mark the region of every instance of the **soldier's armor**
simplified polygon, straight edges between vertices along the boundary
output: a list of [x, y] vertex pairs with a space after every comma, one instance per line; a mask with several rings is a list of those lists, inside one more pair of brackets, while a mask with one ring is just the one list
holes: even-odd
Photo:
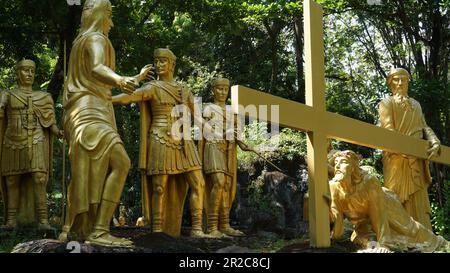
[[[228, 150], [235, 148], [236, 143], [232, 140], [220, 139], [213, 139], [209, 140], [206, 140], [205, 147], [203, 165], [204, 174], [208, 174], [220, 172], [231, 175], [230, 171], [228, 168]], [[212, 111], [211, 115], [211, 119], [214, 119], [216, 115], [222, 115], [223, 125], [223, 132], [227, 128], [226, 109], [222, 109], [222, 114], [216, 111]], [[212, 124], [213, 131], [216, 127], [216, 124]], [[216, 110], [219, 108], [215, 107], [212, 109]]]
[[182, 101], [182, 89], [180, 85], [174, 87], [160, 81], [159, 84], [171, 89], [174, 95], [177, 95], [179, 101], [166, 91], [154, 84], [152, 90], [155, 94], [155, 99], [144, 103], [150, 103], [152, 116], [151, 125], [148, 135], [148, 141], [149, 145], [148, 154], [147, 175], [166, 174], [177, 174], [191, 171], [201, 169], [201, 165], [199, 157], [192, 140], [187, 140], [183, 139], [177, 140], [171, 134], [172, 125], [179, 117], [172, 117], [172, 109]]
[[27, 99], [26, 104], [15, 96], [6, 92], [6, 98], [8, 101], [5, 111], [5, 118], [7, 118], [7, 125], [3, 139], [2, 152], [2, 160], [1, 164], [2, 170], [2, 175], [16, 175], [33, 172], [48, 172], [48, 158], [45, 154], [45, 142], [46, 138], [43, 129], [35, 112], [26, 105], [32, 101], [32, 94], [25, 96], [23, 95], [19, 97]]

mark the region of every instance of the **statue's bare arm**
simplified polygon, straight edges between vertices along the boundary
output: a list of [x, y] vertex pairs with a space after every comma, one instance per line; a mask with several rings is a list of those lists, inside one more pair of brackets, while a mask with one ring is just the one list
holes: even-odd
[[104, 53], [106, 45], [106, 41], [104, 37], [94, 35], [89, 38], [86, 45], [87, 49], [88, 58], [88, 62], [90, 62], [90, 67], [92, 67], [92, 75], [98, 80], [108, 85], [118, 87], [122, 89], [125, 93], [129, 94], [134, 91], [137, 84], [136, 78], [132, 77], [124, 77], [117, 74], [112, 69], [105, 65], [105, 57]]
[[130, 95], [124, 94], [117, 95], [112, 97], [112, 103], [115, 104], [122, 104], [122, 105], [139, 102], [151, 100], [155, 98], [154, 88], [152, 85], [148, 84], [138, 89]]

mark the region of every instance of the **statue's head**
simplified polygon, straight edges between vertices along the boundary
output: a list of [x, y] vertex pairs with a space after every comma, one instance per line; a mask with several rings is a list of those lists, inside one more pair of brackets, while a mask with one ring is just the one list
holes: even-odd
[[334, 169], [335, 177], [340, 176], [342, 180], [347, 178], [351, 178], [352, 183], [355, 184], [359, 183], [361, 180], [361, 174], [359, 166], [360, 160], [360, 156], [354, 152], [350, 150], [341, 151], [337, 152], [333, 155], [334, 161]]
[[35, 72], [36, 66], [34, 61], [26, 59], [25, 59], [18, 62], [15, 67], [17, 79], [19, 86], [28, 87], [32, 86], [35, 76]]
[[166, 48], [159, 48], [154, 50], [154, 63], [157, 75], [162, 75], [171, 74], [173, 75], [175, 69], [176, 61], [176, 57], [175, 55], [170, 49]]
[[213, 92], [214, 98], [216, 102], [225, 102], [228, 96], [230, 84], [229, 80], [225, 78], [217, 77], [219, 78], [215, 78], [212, 80], [211, 87]]
[[82, 14], [81, 21], [80, 35], [90, 32], [100, 32], [108, 36], [109, 31], [114, 25], [112, 21], [112, 6], [109, 0], [86, 0], [84, 5]]
[[389, 73], [387, 77], [387, 83], [393, 94], [396, 95], [396, 94], [406, 96], [408, 92], [408, 88], [410, 79], [410, 75], [408, 71], [406, 69], [400, 68], [393, 68]]

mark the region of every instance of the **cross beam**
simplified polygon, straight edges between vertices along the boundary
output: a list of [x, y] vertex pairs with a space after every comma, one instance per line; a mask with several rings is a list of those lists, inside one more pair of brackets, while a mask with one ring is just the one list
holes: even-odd
[[[371, 148], [414, 156], [420, 158], [427, 158], [428, 141], [407, 136], [393, 131], [331, 112], [321, 111], [307, 105], [275, 96], [243, 86], [237, 85], [232, 87], [231, 95], [233, 107], [238, 104], [245, 106], [248, 105], [279, 105], [279, 124], [283, 127], [287, 127], [307, 132], [323, 132], [327, 138], [332, 138], [359, 145]], [[450, 165], [450, 147], [445, 146], [441, 146], [441, 152], [439, 156], [434, 157], [430, 160], [438, 163]], [[246, 113], [247, 116], [260, 119], [265, 115], [253, 116], [257, 113]], [[266, 121], [271, 122], [270, 110]], [[238, 113], [238, 108], [233, 108], [234, 112]]]
[[[245, 106], [250, 105], [279, 105], [279, 125], [307, 132], [307, 160], [310, 180], [309, 189], [309, 216], [311, 247], [330, 247], [329, 205], [323, 197], [328, 191], [326, 138], [332, 138], [367, 147], [414, 156], [420, 158], [427, 158], [427, 151], [428, 145], [427, 141], [414, 138], [350, 118], [326, 111], [325, 102], [325, 92], [324, 59], [322, 11], [321, 7], [312, 0], [304, 0], [304, 7], [305, 59], [306, 105], [278, 97], [239, 85], [233, 86], [231, 95], [233, 111], [238, 114], [260, 119], [266, 115], [252, 116], [252, 113], [242, 113], [239, 105]], [[450, 165], [450, 147], [442, 146], [440, 156], [430, 159], [435, 162]], [[266, 121], [271, 121], [270, 115]]]

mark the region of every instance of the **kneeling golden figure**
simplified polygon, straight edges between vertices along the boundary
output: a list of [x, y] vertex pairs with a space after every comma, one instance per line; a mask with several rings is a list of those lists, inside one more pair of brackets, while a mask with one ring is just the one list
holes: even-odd
[[344, 231], [343, 224], [344, 217], [348, 218], [354, 226], [354, 231], [351, 238], [352, 241], [366, 247], [372, 231], [374, 232], [379, 246], [391, 249], [403, 249], [412, 248], [424, 252], [429, 252], [448, 249], [449, 244], [443, 237], [437, 236], [429, 229], [411, 217], [403, 207], [397, 195], [386, 188], [381, 187], [378, 180], [364, 171], [359, 166], [359, 157], [352, 151], [347, 150], [335, 154], [334, 167], [335, 177], [330, 181], [331, 199], [331, 208], [330, 217], [334, 227], [331, 236], [336, 239], [342, 236]]

